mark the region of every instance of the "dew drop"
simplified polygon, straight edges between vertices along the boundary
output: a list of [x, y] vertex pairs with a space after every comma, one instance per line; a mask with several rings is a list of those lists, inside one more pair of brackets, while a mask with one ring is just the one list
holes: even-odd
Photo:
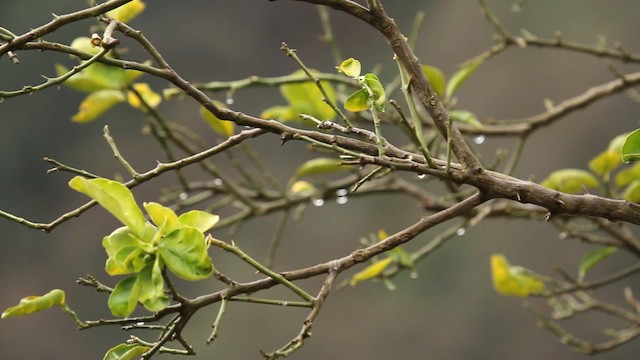
[[474, 143], [479, 145], [484, 143], [486, 139], [485, 135], [484, 135], [481, 134], [474, 137], [473, 140]]
[[414, 270], [412, 270], [409, 275], [410, 279], [417, 279], [418, 277], [418, 272]]
[[221, 179], [217, 178], [213, 180], [213, 184], [217, 186], [219, 186], [223, 185], [223, 181]]
[[417, 177], [418, 179], [422, 180], [426, 178], [426, 174], [418, 174]]
[[312, 202], [313, 205], [317, 207], [320, 207], [324, 205], [324, 199], [320, 198], [316, 199], [315, 198]]
[[466, 229], [464, 228], [459, 228], [456, 232], [456, 233], [458, 236], [462, 236], [466, 233]]
[[179, 199], [182, 200], [186, 200], [188, 198], [188, 194], [185, 192], [183, 192], [179, 194]]
[[137, 322], [136, 325], [138, 326], [142, 326], [146, 324], [143, 322]]
[[349, 199], [345, 196], [340, 196], [336, 198], [336, 203], [339, 204], [346, 204], [348, 200]]
[[348, 192], [347, 189], [342, 188], [337, 190], [336, 191], [336, 196], [341, 197], [347, 195]]
[[228, 97], [225, 101], [226, 104], [228, 105], [232, 105], [234, 103], [234, 99], [230, 97]]
[[568, 233], [563, 231], [564, 232], [560, 232], [558, 236], [560, 240], [564, 240], [568, 238]]

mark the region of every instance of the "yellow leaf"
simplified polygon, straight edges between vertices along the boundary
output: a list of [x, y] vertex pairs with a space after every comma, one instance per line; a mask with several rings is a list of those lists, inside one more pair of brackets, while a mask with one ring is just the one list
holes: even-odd
[[118, 90], [101, 90], [92, 93], [83, 100], [79, 108], [79, 112], [72, 117], [72, 121], [80, 123], [85, 123], [93, 120], [118, 103], [124, 101], [124, 94]]
[[539, 293], [544, 290], [544, 283], [538, 278], [521, 267], [511, 266], [505, 257], [500, 254], [493, 254], [491, 257], [491, 265], [493, 285], [495, 289], [500, 295], [525, 297], [530, 295]]
[[[225, 137], [231, 137], [234, 133], [234, 129], [235, 125], [232, 121], [222, 120], [217, 117], [204, 107], [200, 105], [199, 111], [200, 115], [211, 127], [215, 132]], [[224, 108], [224, 104], [218, 101], [213, 100], [215, 105], [220, 108]]]
[[294, 183], [293, 184], [290, 189], [292, 193], [301, 195], [305, 195], [315, 193], [316, 189], [313, 184], [303, 180], [299, 180]]
[[[147, 83], [137, 83], [132, 85], [133, 87], [140, 95], [144, 100], [149, 107], [154, 108], [161, 102], [162, 98], [160, 95], [152, 90]], [[135, 108], [144, 109], [144, 107], [141, 102], [139, 98], [132, 90], [127, 93], [127, 100], [130, 105]]]
[[1, 316], [2, 319], [15, 316], [25, 315], [48, 309], [54, 306], [59, 306], [64, 304], [65, 300], [65, 293], [61, 290], [55, 289], [44, 295], [40, 296], [29, 296], [21, 299], [19, 304], [4, 311]]
[[113, 18], [122, 22], [127, 22], [134, 18], [138, 15], [144, 10], [146, 5], [140, 0], [134, 0], [126, 4], [110, 11], [106, 13], [109, 17]]
[[386, 258], [375, 262], [353, 276], [350, 281], [350, 285], [353, 286], [360, 282], [376, 277], [382, 273], [392, 262], [391, 256]]

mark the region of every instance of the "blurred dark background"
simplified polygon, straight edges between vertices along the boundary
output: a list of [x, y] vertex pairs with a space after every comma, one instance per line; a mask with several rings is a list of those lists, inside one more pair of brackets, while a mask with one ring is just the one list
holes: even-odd
[[[313, 328], [313, 336], [292, 359], [584, 359], [534, 324], [535, 320], [517, 299], [497, 296], [490, 284], [489, 255], [502, 252], [513, 262], [551, 275], [554, 265], [574, 270], [586, 248], [574, 242], [561, 241], [552, 226], [534, 221], [487, 220], [452, 241], [418, 265], [419, 278], [410, 280], [406, 273], [395, 278], [396, 292], [387, 291], [379, 281], [332, 292]], [[134, 110], [119, 105], [91, 124], [79, 125], [69, 121], [84, 95], [63, 87], [7, 100], [0, 105], [0, 208], [33, 221], [48, 222], [87, 200], [66, 187], [70, 174], [46, 174], [45, 156], [108, 177], [125, 174], [102, 139], [102, 128], [108, 124], [124, 156], [141, 172], [150, 169], [164, 156], [150, 137], [142, 135], [143, 118]], [[290, 1], [236, 0], [154, 1], [131, 25], [142, 30], [183, 77], [194, 81], [235, 80], [253, 75], [272, 76], [292, 73], [297, 66], [278, 49], [285, 40], [310, 67], [330, 72], [335, 64], [327, 45], [319, 40], [322, 30], [315, 6]], [[0, 310], [12, 306], [22, 297], [59, 288], [66, 290], [68, 302], [84, 320], [109, 317], [105, 295], [75, 285], [74, 279], [89, 273], [112, 285], [117, 281], [104, 274], [105, 255], [100, 240], [119, 224], [107, 213], [96, 208], [46, 234], [0, 218]], [[458, 94], [460, 106], [474, 111], [480, 118], [522, 118], [544, 111], [543, 100], [561, 101], [614, 78], [607, 68], [609, 61], [564, 51], [514, 48], [483, 65]], [[414, 223], [422, 214], [414, 202], [405, 197], [388, 195], [351, 200], [343, 206], [330, 201], [321, 208], [309, 207], [300, 222], [289, 222], [276, 263], [279, 270], [303, 267], [341, 256], [359, 246], [358, 238], [383, 228], [392, 233]], [[516, 176], [540, 180], [557, 168], [583, 168], [615, 135], [638, 128], [638, 104], [619, 93], [532, 135]], [[610, 45], [619, 40], [629, 51], [639, 53], [640, 2], [633, 0], [606, 1], [539, 0], [527, 2], [520, 13], [510, 12], [511, 1], [490, 1], [490, 5], [513, 33], [522, 28], [542, 37], [550, 37], [559, 30], [567, 40], [595, 44], [598, 36], [605, 35]], [[406, 35], [419, 9], [427, 13], [416, 50], [421, 61], [452, 73], [457, 65], [491, 47], [493, 28], [484, 20], [476, 1], [407, 0], [383, 2]], [[231, 303], [218, 340], [208, 347], [204, 344], [218, 308], [201, 310], [184, 333], [198, 353], [197, 359], [234, 359], [259, 358], [258, 349], [275, 350], [297, 334], [307, 311]], [[99, 359], [108, 348], [126, 340], [129, 333], [108, 327], [79, 332], [67, 316], [58, 310], [0, 321], [0, 359]], [[361, 59], [365, 72], [379, 65], [382, 82], [393, 80], [397, 70], [384, 39], [364, 24], [331, 11], [335, 34], [344, 56]], [[51, 20], [51, 13], [62, 14], [82, 8], [85, 1], [60, 0], [55, 2], [6, 0], [0, 1], [0, 25], [18, 34]], [[21, 65], [12, 65], [6, 57], [0, 61], [0, 90], [11, 90], [42, 81], [40, 75], [54, 75], [53, 63], [74, 64], [66, 55], [20, 51]], [[277, 136], [264, 136], [251, 143], [284, 182], [299, 164], [312, 156], [301, 144], [280, 145]], [[263, 258], [278, 217], [269, 215], [246, 224], [234, 240], [257, 259]], [[269, 105], [285, 103], [274, 88], [238, 92], [233, 108], [256, 115]], [[192, 100], [163, 103], [159, 109], [168, 118], [209, 134]], [[603, 341], [602, 329], [623, 325], [602, 316], [587, 316], [567, 325], [578, 334]], [[90, 19], [61, 29], [45, 39], [69, 44], [77, 36], [89, 36]], [[240, 262], [214, 252], [215, 265], [246, 280], [255, 277]], [[173, 183], [174, 175], [165, 175], [156, 182], [135, 189], [137, 200], [152, 201], [159, 196], [161, 186]], [[629, 359], [639, 357], [639, 340], [597, 357], [603, 359]], [[221, 289], [214, 280], [181, 285], [186, 294], [194, 295]], [[513, 147], [514, 140], [489, 138], [479, 149], [490, 159], [498, 147]], [[601, 275], [636, 260], [618, 254], [593, 272]], [[446, 224], [417, 237], [408, 248], [422, 246], [450, 224]], [[130, 58], [144, 61], [146, 54], [126, 39]], [[612, 287], [606, 299], [622, 301], [621, 285]], [[141, 78], [159, 91], [167, 85], [148, 76]], [[614, 63], [618, 72], [637, 71], [638, 66]], [[320, 279], [301, 283], [315, 293]], [[638, 290], [637, 278], [622, 283]], [[204, 136], [213, 144], [218, 141], [213, 134]], [[267, 293], [276, 297], [287, 293], [276, 290]], [[141, 337], [151, 340], [152, 335], [138, 332]]]

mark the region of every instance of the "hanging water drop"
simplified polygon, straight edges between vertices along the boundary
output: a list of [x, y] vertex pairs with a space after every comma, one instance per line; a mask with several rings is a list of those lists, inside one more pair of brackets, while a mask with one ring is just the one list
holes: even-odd
[[226, 97], [225, 103], [228, 105], [232, 105], [234, 103], [234, 99], [232, 97], [228, 97], [227, 99]]
[[317, 207], [320, 207], [324, 205], [324, 199], [320, 198], [316, 199], [315, 198], [312, 202], [313, 205]]
[[564, 232], [560, 232], [558, 236], [560, 240], [564, 240], [568, 238], [568, 233], [563, 231]]
[[217, 186], [219, 186], [223, 185], [223, 181], [219, 178], [217, 178], [213, 180], [213, 184]]
[[422, 180], [426, 178], [426, 174], [420, 173], [422, 174], [418, 174], [417, 177], [419, 180]]
[[179, 194], [179, 199], [182, 200], [186, 200], [188, 198], [188, 194], [185, 192], [183, 192]]
[[417, 279], [418, 277], [418, 272], [416, 270], [412, 270], [409, 275], [410, 279]]
[[342, 196], [346, 196], [348, 192], [348, 190], [343, 188], [336, 190], [336, 196], [340, 197]]
[[481, 134], [474, 137], [473, 140], [474, 143], [479, 145], [484, 143], [486, 139], [486, 136], [482, 134]]
[[345, 196], [340, 196], [336, 198], [336, 203], [339, 204], [346, 204], [348, 200], [349, 199]]
[[457, 229], [456, 233], [458, 236], [462, 236], [466, 233], [466, 229], [464, 228], [461, 228]]

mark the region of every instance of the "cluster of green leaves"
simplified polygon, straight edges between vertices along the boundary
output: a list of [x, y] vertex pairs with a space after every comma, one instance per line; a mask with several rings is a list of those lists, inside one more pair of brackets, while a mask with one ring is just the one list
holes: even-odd
[[164, 277], [165, 267], [178, 276], [187, 280], [198, 280], [206, 278], [212, 274], [213, 266], [207, 251], [207, 242], [203, 233], [215, 226], [220, 217], [202, 211], [194, 210], [178, 216], [172, 210], [157, 203], [150, 202], [142, 204], [153, 224], [146, 221], [130, 190], [120, 183], [106, 179], [87, 179], [77, 176], [68, 183], [71, 188], [92, 198], [126, 226], [117, 229], [103, 239], [103, 245], [107, 253], [106, 272], [110, 275], [131, 275], [117, 284], [110, 296], [108, 304], [113, 315], [125, 317], [132, 313], [139, 301], [148, 311], [158, 311], [164, 309], [170, 302], [165, 293], [165, 282]]
[[374, 109], [384, 113], [386, 98], [385, 90], [376, 74], [370, 73], [361, 76], [361, 65], [359, 61], [352, 58], [349, 58], [336, 67], [338, 71], [355, 80], [361, 85], [360, 89], [353, 93], [346, 99], [344, 107], [347, 111], [356, 112]]
[[553, 172], [541, 182], [543, 186], [566, 193], [575, 194], [581, 193], [588, 189], [599, 189], [615, 198], [624, 199], [633, 202], [640, 202], [640, 163], [630, 166], [622, 166], [624, 162], [632, 162], [640, 159], [640, 131], [637, 130], [629, 134], [623, 134], [616, 137], [611, 141], [606, 149], [592, 159], [588, 165], [590, 171], [579, 169], [562, 169]]
[[[161, 96], [153, 91], [147, 83], [134, 83], [134, 81], [144, 73], [134, 70], [127, 70], [99, 63], [93, 63], [64, 82], [65, 85], [75, 90], [89, 94], [80, 104], [78, 113], [73, 116], [72, 120], [79, 123], [84, 123], [94, 120], [114, 106], [125, 101], [134, 108], [145, 109], [136, 92], [140, 95], [148, 106], [155, 107], [162, 101]], [[144, 10], [145, 6], [141, 0], [134, 0], [106, 14], [122, 22], [126, 22], [134, 18]], [[71, 47], [94, 55], [100, 53], [100, 47], [96, 47], [94, 42], [89, 37], [78, 37], [71, 43]], [[56, 75], [61, 76], [69, 72], [68, 68], [60, 64], [55, 64]], [[114, 57], [113, 50], [104, 56]]]

